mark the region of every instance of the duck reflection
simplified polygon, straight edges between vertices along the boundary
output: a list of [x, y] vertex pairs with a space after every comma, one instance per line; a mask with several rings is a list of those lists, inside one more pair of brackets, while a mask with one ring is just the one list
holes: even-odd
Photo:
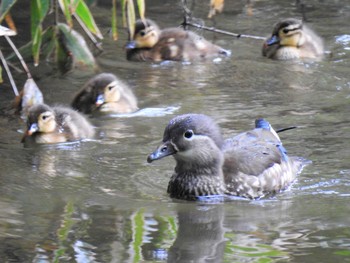
[[223, 258], [225, 246], [225, 242], [224, 235], [225, 231], [223, 227], [224, 210], [222, 205], [196, 205], [180, 209], [178, 213], [178, 229], [177, 236], [175, 241], [169, 250], [167, 262], [221, 262]]

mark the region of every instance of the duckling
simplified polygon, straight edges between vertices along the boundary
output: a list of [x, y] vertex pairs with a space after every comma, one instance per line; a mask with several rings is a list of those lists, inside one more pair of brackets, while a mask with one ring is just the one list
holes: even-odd
[[96, 111], [102, 112], [125, 113], [129, 113], [138, 110], [137, 104], [137, 100], [135, 96], [126, 84], [125, 84], [120, 80], [113, 74], [109, 73], [101, 73], [90, 79], [81, 89], [76, 95], [73, 100], [72, 105], [73, 108], [86, 114]]
[[200, 196], [217, 195], [231, 195], [254, 199], [260, 198], [267, 195], [272, 195], [288, 187], [293, 181], [306, 163], [305, 159], [297, 157], [289, 157], [277, 134], [266, 120], [262, 119], [257, 120], [255, 129], [240, 134], [232, 138], [224, 140], [219, 127], [210, 117], [202, 114], [185, 114], [173, 118], [166, 127], [163, 136], [163, 143], [146, 159], [149, 163], [172, 154], [176, 161], [175, 171], [170, 180], [167, 191], [173, 199], [197, 200]]
[[168, 28], [161, 30], [155, 22], [149, 19], [136, 21], [134, 37], [131, 41], [126, 44], [127, 56], [127, 60], [138, 61], [151, 61], [158, 62], [166, 60], [183, 61], [189, 61], [197, 59], [204, 59], [209, 57], [226, 56], [230, 55], [231, 52], [211, 43], [193, 32], [183, 30], [179, 28]]
[[29, 108], [27, 122], [27, 129], [21, 142], [30, 143], [32, 142], [41, 144], [48, 143], [57, 143], [77, 140], [91, 138], [94, 136], [94, 128], [83, 115], [69, 108], [59, 106], [51, 107], [45, 104], [37, 104]]
[[324, 50], [323, 43], [322, 39], [318, 36], [300, 20], [291, 18], [280, 21], [276, 24], [272, 33], [272, 36], [266, 40], [263, 45], [262, 52], [263, 56], [274, 59], [281, 60], [289, 60], [303, 58], [315, 58], [322, 57]]

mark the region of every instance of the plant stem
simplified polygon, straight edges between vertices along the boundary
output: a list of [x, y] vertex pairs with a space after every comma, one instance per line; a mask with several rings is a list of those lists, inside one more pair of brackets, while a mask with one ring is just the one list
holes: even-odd
[[16, 55], [20, 61], [22, 65], [22, 66], [26, 72], [28, 78], [32, 78], [32, 77], [28, 68], [22, 56], [19, 52], [14, 44], [10, 38], [11, 37], [9, 37], [5, 35], [4, 37], [5, 37], [7, 41], [10, 45], [14, 51]]
[[0, 56], [1, 60], [6, 72], [9, 79], [14, 92], [17, 97], [19, 94], [17, 87], [13, 79], [12, 75], [10, 71], [7, 63], [5, 58], [4, 58], [3, 54], [0, 49]]

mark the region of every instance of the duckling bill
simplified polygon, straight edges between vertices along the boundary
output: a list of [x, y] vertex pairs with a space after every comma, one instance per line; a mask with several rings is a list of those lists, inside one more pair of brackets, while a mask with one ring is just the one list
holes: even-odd
[[274, 59], [281, 60], [288, 60], [306, 58], [320, 58], [324, 53], [323, 41], [319, 36], [308, 27], [300, 20], [291, 18], [280, 21], [276, 24], [274, 28], [271, 36], [264, 42], [262, 50], [263, 56]]
[[167, 191], [172, 198], [195, 200], [200, 196], [221, 195], [230, 195], [256, 199], [268, 195], [273, 195], [287, 188], [301, 171], [306, 162], [304, 158], [288, 156], [277, 134], [266, 120], [260, 119], [256, 121], [255, 129], [240, 134], [227, 140], [223, 139], [219, 126], [208, 116], [201, 114], [187, 114], [174, 117], [165, 128], [162, 144], [152, 153], [148, 156], [147, 161], [150, 163], [168, 156], [172, 155], [176, 162], [175, 170], [169, 182]]
[[94, 128], [83, 115], [69, 108], [59, 106], [51, 107], [45, 104], [37, 104], [29, 108], [27, 122], [27, 129], [22, 140], [23, 143], [36, 143], [40, 144], [49, 143], [58, 143], [91, 138], [94, 136]]
[[77, 110], [87, 114], [95, 112], [118, 113], [130, 113], [138, 110], [136, 97], [127, 85], [117, 78], [114, 74], [108, 73], [102, 73], [95, 76], [88, 81], [75, 96], [72, 102], [72, 107]]
[[133, 61], [151, 61], [158, 62], [166, 60], [183, 61], [190, 61], [198, 59], [203, 59], [211, 57], [225, 56], [229, 56], [231, 52], [211, 43], [193, 32], [184, 30], [179, 28], [168, 28], [161, 30], [155, 22], [149, 19], [136, 21], [134, 37], [126, 44], [127, 59]]

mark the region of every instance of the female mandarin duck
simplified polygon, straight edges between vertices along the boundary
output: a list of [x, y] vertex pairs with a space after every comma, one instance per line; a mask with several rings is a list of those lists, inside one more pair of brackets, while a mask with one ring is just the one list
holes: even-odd
[[318, 36], [310, 29], [299, 20], [291, 18], [282, 21], [276, 24], [272, 33], [272, 36], [264, 42], [262, 51], [263, 55], [269, 58], [281, 60], [287, 60], [303, 58], [313, 58], [322, 57], [324, 51], [322, 39]]
[[37, 104], [29, 108], [27, 122], [27, 130], [22, 140], [25, 143], [57, 143], [77, 140], [91, 138], [94, 136], [94, 128], [83, 115], [69, 108], [59, 106], [51, 107], [45, 104]]
[[128, 113], [136, 111], [138, 109], [137, 104], [137, 99], [127, 85], [117, 78], [114, 74], [108, 73], [101, 73], [89, 80], [82, 88], [77, 94], [74, 98], [72, 103], [72, 107], [77, 110], [87, 114], [96, 111], [102, 112], [123, 113]]
[[160, 30], [156, 23], [148, 19], [136, 21], [135, 28], [135, 33], [133, 39], [126, 44], [127, 54], [127, 59], [134, 61], [151, 61], [158, 62], [166, 60], [185, 61], [189, 61], [197, 59], [204, 59], [209, 57], [228, 56], [230, 55], [230, 51], [224, 49], [207, 41], [202, 37], [190, 31], [186, 31], [180, 28], [168, 28]]
[[242, 133], [228, 140], [224, 140], [218, 126], [210, 117], [200, 114], [186, 114], [173, 118], [164, 130], [163, 144], [155, 151], [149, 155], [147, 161], [151, 162], [173, 154], [176, 161], [175, 172], [172, 176], [168, 185], [168, 192], [172, 198], [195, 200], [200, 196], [217, 195], [234, 195], [254, 199], [276, 193], [288, 187], [293, 181], [306, 163], [305, 159], [288, 156], [277, 134], [266, 120], [260, 119], [256, 121], [256, 129]]

